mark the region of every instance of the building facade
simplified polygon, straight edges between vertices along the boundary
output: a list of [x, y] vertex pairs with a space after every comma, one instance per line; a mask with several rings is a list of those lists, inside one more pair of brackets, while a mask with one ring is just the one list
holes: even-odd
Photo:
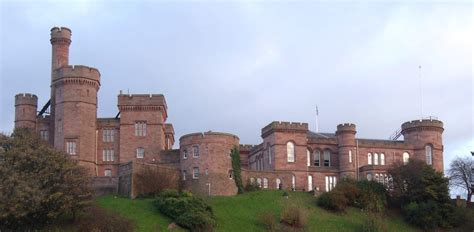
[[405, 163], [411, 158], [425, 161], [439, 171], [443, 171], [443, 145], [442, 141], [443, 123], [437, 120], [421, 120], [406, 122], [400, 127], [404, 140], [382, 140], [356, 138], [356, 125], [348, 123], [338, 125], [334, 133], [322, 133], [309, 131], [307, 123], [273, 122], [261, 129], [262, 143], [256, 145], [240, 144], [238, 137], [229, 133], [209, 132], [188, 134], [181, 137], [179, 149], [172, 150], [175, 141], [173, 125], [167, 122], [167, 106], [164, 95], [158, 94], [118, 94], [117, 101], [118, 113], [115, 117], [105, 118], [97, 118], [97, 95], [101, 85], [101, 76], [98, 69], [86, 66], [69, 64], [69, 47], [71, 43], [71, 30], [65, 27], [53, 27], [51, 31], [52, 58], [51, 71], [51, 94], [48, 103], [38, 110], [38, 99], [36, 95], [23, 93], [15, 95], [15, 128], [28, 128], [35, 131], [46, 141], [59, 150], [63, 151], [80, 164], [87, 168], [92, 176], [118, 176], [118, 165], [134, 162], [145, 164], [167, 165], [179, 168], [181, 175], [180, 186], [202, 195], [234, 195], [237, 191], [234, 181], [230, 153], [232, 148], [239, 147], [242, 166], [242, 174], [244, 182], [254, 182], [263, 188], [330, 191], [341, 178], [371, 179], [384, 183], [388, 182], [387, 169], [396, 162]]

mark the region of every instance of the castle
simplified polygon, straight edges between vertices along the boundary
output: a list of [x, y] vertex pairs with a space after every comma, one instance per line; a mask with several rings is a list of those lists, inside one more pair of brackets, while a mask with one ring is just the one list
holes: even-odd
[[100, 73], [98, 69], [80, 65], [69, 65], [69, 47], [71, 43], [71, 30], [65, 27], [53, 27], [51, 31], [52, 58], [51, 69], [51, 97], [47, 104], [38, 111], [38, 97], [32, 94], [16, 94], [15, 99], [15, 128], [28, 128], [36, 131], [41, 137], [57, 149], [65, 151], [70, 157], [88, 169], [91, 176], [122, 177], [120, 167], [125, 164], [136, 163], [174, 168], [179, 176], [181, 187], [203, 195], [234, 195], [237, 191], [233, 178], [231, 159], [231, 149], [238, 145], [242, 167], [242, 179], [246, 182], [253, 182], [264, 188], [285, 188], [283, 189], [330, 191], [341, 178], [350, 177], [358, 179], [368, 179], [386, 183], [391, 179], [387, 174], [388, 167], [398, 162], [405, 163], [410, 159], [422, 160], [439, 171], [443, 171], [443, 145], [442, 141], [443, 125], [441, 121], [430, 119], [418, 120], [402, 123], [400, 133], [405, 140], [390, 140], [364, 139], [356, 137], [356, 125], [348, 123], [338, 125], [334, 133], [322, 133], [309, 131], [307, 123], [283, 122], [272, 122], [261, 130], [262, 143], [255, 145], [242, 145], [236, 135], [216, 132], [193, 133], [182, 136], [179, 141], [179, 149], [172, 149], [175, 141], [173, 125], [167, 122], [167, 106], [164, 95], [158, 94], [118, 94], [118, 114], [113, 118], [97, 118], [97, 96], [100, 86]]

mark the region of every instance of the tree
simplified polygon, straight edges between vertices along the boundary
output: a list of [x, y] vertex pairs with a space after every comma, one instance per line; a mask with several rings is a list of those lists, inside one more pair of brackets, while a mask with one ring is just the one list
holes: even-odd
[[244, 191], [241, 175], [241, 169], [240, 154], [238, 149], [237, 146], [233, 146], [235, 147], [231, 150], [232, 163], [233, 173], [234, 178], [238, 191], [239, 194], [243, 193]]
[[462, 158], [458, 157], [452, 161], [448, 170], [449, 180], [450, 185], [457, 188], [464, 189], [467, 193], [467, 202], [470, 203], [471, 201], [474, 186], [471, 185], [472, 171], [474, 168], [474, 160], [470, 157], [466, 157]]
[[16, 230], [39, 228], [54, 221], [63, 215], [72, 215], [73, 217], [90, 203], [91, 193], [89, 186], [90, 181], [84, 168], [79, 166], [64, 153], [55, 150], [48, 144], [40, 139], [35, 133], [25, 129], [18, 129], [10, 136], [0, 135], [0, 228]]

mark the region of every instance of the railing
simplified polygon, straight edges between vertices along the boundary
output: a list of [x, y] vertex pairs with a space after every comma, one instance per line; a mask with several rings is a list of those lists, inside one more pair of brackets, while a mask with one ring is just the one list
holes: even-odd
[[402, 129], [400, 128], [396, 130], [389, 138], [389, 140], [397, 140], [401, 135], [401, 131]]

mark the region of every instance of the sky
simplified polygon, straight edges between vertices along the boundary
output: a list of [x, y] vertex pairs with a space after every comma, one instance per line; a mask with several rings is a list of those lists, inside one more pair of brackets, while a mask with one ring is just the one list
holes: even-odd
[[319, 132], [335, 132], [337, 124], [349, 122], [357, 124], [357, 137], [386, 139], [406, 121], [433, 116], [444, 122], [444, 164], [446, 169], [455, 156], [470, 156], [470, 151], [474, 151], [473, 5], [470, 1], [189, 1], [0, 1], [1, 14], [0, 73], [0, 132], [7, 133], [12, 132], [14, 119], [14, 95], [23, 92], [35, 93], [39, 98], [39, 109], [49, 100], [51, 47], [49, 30], [54, 26], [65, 26], [72, 29], [72, 43], [70, 49], [70, 63], [97, 67], [101, 73], [101, 85], [98, 98], [98, 117], [114, 117], [117, 113], [117, 95], [121, 89], [127, 93], [160, 93], [165, 95], [168, 106], [168, 122], [174, 124], [176, 141], [183, 134], [213, 130], [236, 134], [244, 144], [257, 144], [261, 142], [261, 128], [273, 121], [308, 122], [311, 130], [316, 130], [316, 104], [319, 109]]

